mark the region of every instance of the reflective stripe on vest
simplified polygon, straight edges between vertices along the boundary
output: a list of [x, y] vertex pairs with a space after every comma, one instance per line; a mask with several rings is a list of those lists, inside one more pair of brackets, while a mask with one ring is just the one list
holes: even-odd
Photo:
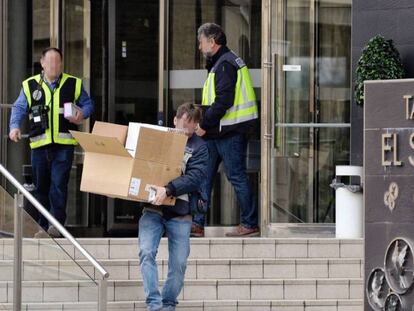
[[[233, 52], [227, 52], [232, 54], [234, 59], [233, 61], [236, 66], [238, 66], [237, 75], [237, 79], [235, 87], [235, 93], [233, 105], [226, 112], [220, 121], [220, 130], [222, 126], [234, 125], [259, 118], [258, 117], [258, 111], [256, 99], [248, 68], [244, 64]], [[203, 90], [202, 105], [205, 106], [209, 106], [213, 104], [216, 96], [215, 83], [215, 68], [229, 56], [224, 54], [216, 63], [208, 75], [207, 79], [204, 84]]]
[[32, 143], [37, 142], [42, 140], [46, 140], [47, 139], [47, 135], [46, 134], [43, 134], [33, 137], [30, 138], [30, 142]]
[[[60, 102], [60, 90], [68, 79], [71, 78], [75, 79], [76, 83], [75, 82], [74, 97], [75, 101], [78, 99], [81, 93], [81, 87], [82, 83], [81, 79], [63, 73], [58, 88], [52, 93], [47, 84], [42, 82], [41, 86], [45, 95], [45, 101], [46, 105], [50, 105], [53, 95], [53, 112], [50, 108], [48, 113], [49, 127], [45, 131], [45, 132], [37, 136], [30, 138], [30, 147], [33, 149], [50, 144], [53, 142], [66, 145], [77, 145], [76, 141], [69, 132], [65, 133], [60, 132], [59, 117], [62, 113], [62, 108]], [[36, 75], [22, 82], [23, 90], [27, 100], [29, 111], [32, 104], [32, 96], [29, 84], [29, 81], [35, 79], [39, 84], [41, 77], [40, 75]], [[53, 117], [53, 128], [51, 123]]]

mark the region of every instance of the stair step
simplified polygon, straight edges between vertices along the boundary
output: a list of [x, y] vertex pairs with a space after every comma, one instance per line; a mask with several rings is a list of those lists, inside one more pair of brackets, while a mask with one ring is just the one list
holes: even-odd
[[[271, 238], [192, 238], [190, 258], [199, 259], [219, 258], [223, 259], [248, 258], [264, 258], [268, 259], [281, 258], [363, 258], [363, 239], [305, 239], [287, 238], [283, 239]], [[94, 239], [78, 239], [80, 244], [97, 259], [136, 259], [138, 255], [138, 243], [136, 238], [98, 238]], [[68, 259], [68, 255], [78, 259], [84, 258], [68, 241], [61, 239], [54, 241], [50, 239], [23, 239], [23, 259]], [[11, 259], [13, 255], [13, 239], [0, 239], [0, 259]], [[159, 259], [166, 259], [168, 255], [167, 241], [165, 237], [161, 241], [158, 255]], [[64, 253], [60, 247], [56, 245], [56, 241], [68, 253]]]
[[[299, 279], [284, 280], [280, 279], [241, 279], [239, 280], [185, 280], [183, 289], [179, 296], [179, 300], [264, 300], [283, 300], [356, 299], [363, 299], [363, 279]], [[97, 285], [91, 281], [24, 281], [23, 286], [23, 301], [30, 302], [82, 302], [93, 301], [97, 296]], [[145, 299], [142, 281], [118, 280], [108, 282], [108, 301], [133, 301]], [[12, 282], [4, 282], [0, 283], [0, 302], [10, 302], [12, 298]], [[161, 280], [161, 287], [165, 281]]]
[[[183, 289], [179, 297], [180, 304], [177, 310], [212, 311], [277, 311], [363, 311], [363, 259], [364, 243], [362, 239], [344, 240], [335, 239], [259, 238], [193, 238], [191, 242], [191, 252], [187, 267], [186, 278]], [[23, 268], [23, 300], [27, 302], [25, 310], [96, 310], [97, 286], [69, 257], [74, 257], [84, 270], [94, 278], [100, 279], [92, 266], [68, 241], [58, 239], [59, 246], [51, 239], [25, 239], [23, 250], [24, 263]], [[141, 280], [138, 257], [139, 247], [137, 238], [77, 239], [109, 272], [108, 290], [109, 310], [145, 310], [143, 285]], [[9, 303], [12, 299], [12, 273], [13, 239], [0, 239], [0, 302]], [[168, 265], [168, 250], [167, 239], [162, 238], [157, 258], [161, 287], [166, 277]]]
[[[364, 271], [363, 260], [348, 258], [321, 259], [317, 258], [295, 259], [259, 259], [248, 258], [244, 259], [189, 259], [187, 264], [186, 279], [244, 279], [248, 278], [263, 279], [279, 278], [290, 279], [310, 278], [314, 277], [321, 278], [362, 278]], [[23, 280], [63, 280], [84, 279], [88, 278], [78, 265], [71, 260], [23, 260]], [[137, 280], [141, 279], [139, 263], [138, 259], [133, 260], [123, 259], [103, 259], [99, 261], [110, 274], [110, 279], [120, 279]], [[6, 281], [12, 280], [13, 270], [13, 260], [2, 260], [0, 264], [0, 280]], [[91, 263], [85, 260], [77, 260], [78, 264], [93, 278], [100, 278]], [[168, 260], [160, 258], [157, 262], [160, 277], [166, 278], [168, 270]]]
[[[259, 300], [254, 301], [248, 300], [227, 300], [217, 301], [213, 300], [185, 301], [180, 302], [177, 306], [177, 311], [293, 311], [306, 311], [310, 310], [315, 311], [363, 311], [363, 299], [352, 299], [350, 300]], [[31, 310], [54, 311], [76, 311], [87, 311], [96, 310], [96, 303], [31, 303], [27, 304], [23, 304], [24, 310], [33, 311]], [[123, 302], [108, 302], [108, 311], [146, 311], [146, 307], [144, 301], [127, 301]], [[11, 304], [4, 304], [7, 310], [12, 310]]]

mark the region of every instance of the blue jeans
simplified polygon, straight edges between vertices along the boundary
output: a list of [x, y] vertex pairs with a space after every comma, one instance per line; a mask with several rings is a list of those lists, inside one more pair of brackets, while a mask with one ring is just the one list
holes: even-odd
[[[66, 218], [66, 213], [67, 191], [74, 153], [74, 146], [59, 145], [55, 144], [44, 147], [33, 149], [31, 156], [33, 177], [33, 181], [36, 187], [34, 195], [39, 202], [64, 226]], [[40, 225], [43, 229], [47, 230], [49, 225], [46, 218], [37, 212], [34, 216], [36, 221], [38, 221]]]
[[[191, 221], [174, 218], [167, 221], [160, 214], [150, 211], [145, 211], [140, 219], [138, 235], [139, 239], [139, 255], [141, 271], [148, 310], [175, 310], [175, 307], [178, 303], [177, 298], [184, 285], [184, 280], [188, 257], [190, 252], [190, 243]], [[168, 273], [166, 281], [161, 295], [159, 289], [159, 280], [156, 259], [159, 243], [165, 231], [168, 238], [168, 249], [169, 253], [168, 262]]]
[[[209, 152], [209, 159], [207, 177], [206, 182], [201, 186], [205, 188], [207, 196], [207, 209], [209, 208], [211, 200], [211, 193], [214, 181], [220, 162], [223, 161], [226, 176], [233, 186], [235, 191], [240, 209], [240, 224], [248, 228], [256, 228], [258, 224], [257, 207], [252, 194], [251, 188], [246, 171], [245, 154], [246, 156], [247, 142], [244, 134], [238, 134], [227, 138], [212, 139], [207, 141]], [[204, 228], [205, 220], [205, 214], [194, 214], [193, 222], [199, 226]]]

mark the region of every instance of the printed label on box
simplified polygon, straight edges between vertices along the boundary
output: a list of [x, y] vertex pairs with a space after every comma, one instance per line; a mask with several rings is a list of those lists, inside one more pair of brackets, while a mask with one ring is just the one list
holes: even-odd
[[141, 182], [141, 179], [132, 177], [131, 180], [130, 184], [129, 193], [131, 195], [137, 196], [139, 194], [139, 190]]
[[148, 199], [149, 202], [151, 202], [155, 199], [156, 193], [156, 191], [153, 185], [147, 184], [145, 187], [145, 191], [149, 192]]

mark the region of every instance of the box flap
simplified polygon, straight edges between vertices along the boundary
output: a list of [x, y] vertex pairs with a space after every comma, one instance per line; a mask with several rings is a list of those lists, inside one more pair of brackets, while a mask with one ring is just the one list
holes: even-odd
[[158, 130], [162, 132], [166, 132], [170, 129], [169, 128], [156, 125], [141, 123], [134, 122], [130, 122], [128, 128], [128, 132], [125, 147], [132, 156], [135, 156], [138, 142], [139, 132], [140, 134], [140, 129], [144, 127], [147, 128], [151, 128], [155, 130]]
[[182, 163], [185, 148], [188, 137], [181, 133], [169, 132], [164, 132], [149, 128], [142, 127], [139, 132], [138, 145], [135, 155], [136, 158], [164, 164], [175, 165]]
[[92, 134], [109, 137], [114, 137], [118, 139], [123, 146], [125, 146], [126, 138], [127, 138], [128, 126], [98, 121], [95, 121], [94, 126], [92, 132]]
[[81, 190], [93, 193], [102, 194], [118, 197], [127, 197], [130, 177], [134, 162], [133, 158], [128, 158], [106, 154], [93, 153], [87, 152], [85, 155], [83, 171], [82, 170]]
[[72, 135], [79, 143], [86, 152], [91, 152], [104, 154], [108, 154], [122, 156], [130, 158], [131, 157], [124, 147], [117, 138], [101, 136], [83, 132], [73, 131], [69, 131]]

